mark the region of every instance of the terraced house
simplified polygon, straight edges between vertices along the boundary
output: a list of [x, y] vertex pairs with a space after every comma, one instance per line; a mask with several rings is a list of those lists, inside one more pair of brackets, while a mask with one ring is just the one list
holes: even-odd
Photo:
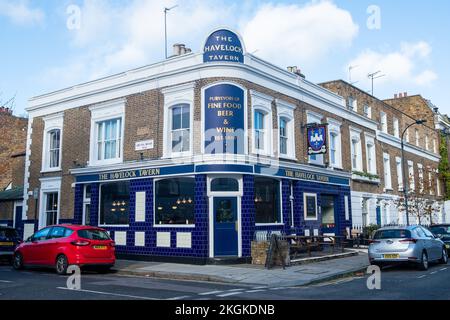
[[[375, 132], [360, 131], [354, 130], [349, 141], [351, 147], [352, 161], [352, 212], [354, 225], [366, 226], [370, 224], [384, 225], [391, 224], [406, 224], [406, 214], [398, 200], [404, 194], [403, 184], [409, 182], [409, 191], [420, 197], [434, 201], [434, 210], [430, 217], [422, 215], [420, 223], [445, 222], [446, 218], [443, 209], [443, 185], [438, 171], [440, 158], [439, 151], [440, 135], [435, 124], [435, 112], [431, 110], [429, 102], [419, 96], [409, 97], [407, 93], [396, 94], [394, 99], [382, 101], [362, 90], [344, 81], [340, 80], [323, 83], [322, 86], [342, 96], [347, 102], [347, 106], [351, 111], [373, 120], [378, 124]], [[404, 153], [405, 161], [405, 168], [402, 163], [401, 142], [402, 134], [405, 141]], [[412, 214], [409, 221], [414, 224], [419, 223], [419, 214]], [[426, 123], [419, 125], [415, 124], [418, 119], [426, 120]], [[421, 103], [414, 103], [417, 99]]]
[[[377, 106], [372, 105], [372, 117], [364, 113], [365, 109], [349, 108], [347, 99], [321, 86], [309, 82], [296, 68], [282, 69], [247, 52], [243, 41], [237, 33], [226, 29], [217, 29], [209, 34], [200, 53], [195, 53], [181, 45], [175, 46], [174, 56], [161, 62], [30, 99], [28, 110], [30, 118], [28, 130], [24, 197], [25, 201], [22, 223], [26, 238], [35, 228], [57, 223], [90, 224], [106, 228], [114, 239], [119, 255], [151, 257], [155, 259], [188, 260], [203, 263], [216, 258], [250, 259], [251, 242], [256, 236], [274, 233], [309, 235], [322, 234], [349, 235], [354, 222], [361, 224], [364, 194], [377, 201], [397, 194], [396, 166], [399, 140], [394, 136], [408, 117], [374, 98], [390, 118], [381, 127]], [[423, 169], [434, 168], [439, 158], [433, 151], [409, 144], [407, 149], [416, 173], [420, 162]], [[389, 154], [391, 172], [374, 183], [361, 172], [380, 174], [385, 163], [384, 154]], [[429, 143], [433, 146], [433, 131], [429, 130]], [[392, 123], [394, 113], [399, 122]], [[430, 128], [420, 127], [425, 133]]]

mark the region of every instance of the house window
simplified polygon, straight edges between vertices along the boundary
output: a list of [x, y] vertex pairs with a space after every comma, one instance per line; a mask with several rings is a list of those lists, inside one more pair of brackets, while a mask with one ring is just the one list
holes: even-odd
[[171, 120], [172, 124], [171, 133], [171, 137], [172, 153], [177, 153], [190, 152], [190, 106], [187, 104], [181, 104], [171, 108]]
[[317, 194], [313, 194], [305, 193], [304, 196], [304, 216], [305, 220], [309, 221], [314, 220], [318, 220], [317, 199]]
[[336, 165], [337, 163], [337, 137], [336, 133], [331, 133], [330, 136], [330, 161], [332, 165]]
[[419, 192], [422, 193], [423, 193], [424, 189], [424, 174], [423, 165], [419, 164], [418, 165], [418, 169], [419, 187]]
[[331, 167], [338, 168], [342, 168], [341, 145], [341, 123], [334, 120], [328, 117], [327, 122], [329, 123], [328, 127], [329, 137], [329, 155], [330, 159], [329, 159]]
[[366, 144], [367, 162], [367, 169], [368, 173], [375, 174], [377, 173], [376, 162], [376, 149], [375, 145], [374, 138], [366, 136], [366, 140], [367, 146]]
[[[155, 225], [195, 225], [195, 214], [194, 210], [195, 206], [195, 178], [187, 177], [181, 178], [173, 178], [161, 180], [155, 182]], [[229, 180], [225, 185], [231, 183]]]
[[61, 134], [61, 130], [59, 129], [55, 129], [48, 132], [48, 168], [50, 169], [55, 168], [59, 168], [60, 166], [60, 158]]
[[381, 111], [380, 115], [381, 131], [384, 133], [388, 133], [387, 118], [387, 117], [386, 113], [382, 112]]
[[129, 207], [130, 199], [129, 182], [127, 181], [122, 182], [103, 184], [100, 187], [100, 225], [129, 225]]
[[281, 214], [280, 182], [280, 181], [274, 179], [257, 177], [255, 179], [255, 200], [254, 198], [255, 203], [256, 215], [255, 220], [257, 224], [273, 224], [282, 223]]
[[97, 129], [97, 161], [119, 159], [121, 158], [122, 138], [122, 118], [117, 119], [109, 120], [98, 122], [96, 123]]
[[349, 97], [347, 101], [347, 105], [349, 109], [354, 110], [352, 111], [357, 112], [357, 100], [355, 98], [351, 97]]
[[409, 180], [410, 190], [415, 190], [415, 181], [414, 166], [412, 161], [408, 162], [408, 170]]
[[84, 185], [83, 196], [83, 225], [91, 225], [91, 185], [86, 185], [85, 187]]
[[417, 129], [415, 129], [415, 142], [416, 146], [420, 146], [420, 141], [419, 130]]
[[265, 116], [266, 116], [263, 112], [259, 111], [255, 111], [254, 117], [255, 125], [254, 123], [255, 133], [255, 139], [254, 144], [255, 142], [255, 148], [258, 150], [264, 150], [265, 148]]
[[391, 190], [392, 188], [391, 170], [390, 163], [390, 159], [389, 154], [384, 154], [383, 158], [384, 168], [384, 175], [385, 189], [387, 190]]
[[436, 193], [439, 198], [441, 195], [441, 183], [439, 177], [440, 176], [437, 176], [436, 183]]
[[364, 105], [364, 114], [367, 118], [371, 118], [372, 116], [372, 111], [370, 106], [368, 105]]
[[410, 138], [409, 129], [406, 129], [405, 138], [406, 142], [409, 143], [410, 143]]
[[402, 162], [401, 158], [396, 157], [396, 166], [398, 182], [398, 189], [399, 191], [403, 191], [403, 171]]
[[435, 138], [433, 138], [433, 149], [434, 153], [438, 153], [437, 148], [437, 142]]
[[429, 150], [429, 137], [427, 133], [425, 136], [425, 149], [428, 150]]
[[56, 192], [53, 192], [49, 193], [45, 193], [45, 204], [46, 226], [56, 225], [58, 220], [58, 193]]
[[351, 137], [351, 146], [350, 144], [351, 150], [351, 156], [352, 170], [355, 171], [361, 171], [363, 170], [362, 165], [362, 149], [361, 144], [360, 133], [355, 131]]
[[395, 118], [394, 117], [393, 124], [394, 136], [398, 138], [400, 137], [399, 128], [399, 120]]
[[288, 152], [287, 148], [288, 149], [287, 145], [288, 141], [287, 130], [287, 121], [285, 118], [281, 118], [283, 119], [280, 119], [280, 153], [284, 155], [286, 155]]
[[433, 170], [429, 169], [428, 174], [428, 186], [430, 195], [433, 195], [434, 193], [433, 187], [433, 183], [431, 182], [433, 182], [432, 178], [433, 176], [432, 171]]

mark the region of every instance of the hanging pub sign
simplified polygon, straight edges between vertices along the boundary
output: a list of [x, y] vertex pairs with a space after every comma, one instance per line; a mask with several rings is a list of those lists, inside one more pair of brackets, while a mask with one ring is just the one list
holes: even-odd
[[244, 90], [239, 87], [232, 84], [223, 83], [215, 85], [204, 90], [204, 144], [205, 154], [224, 154], [228, 153], [235, 154], [243, 154], [245, 145], [244, 129], [245, 121], [245, 109]]
[[327, 125], [315, 124], [307, 127], [308, 147], [308, 154], [310, 155], [327, 154]]
[[210, 62], [231, 62], [244, 63], [244, 52], [242, 42], [237, 34], [229, 30], [222, 29], [214, 32], [210, 35], [206, 41], [203, 52], [203, 59], [205, 63]]

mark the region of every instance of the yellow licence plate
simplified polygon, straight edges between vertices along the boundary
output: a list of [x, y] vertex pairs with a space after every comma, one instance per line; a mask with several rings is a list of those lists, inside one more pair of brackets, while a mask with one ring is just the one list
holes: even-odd
[[0, 242], [0, 246], [14, 246], [14, 243], [12, 242]]
[[400, 255], [398, 254], [384, 254], [384, 259], [399, 259], [400, 257]]
[[94, 249], [99, 250], [107, 250], [107, 246], [94, 246]]

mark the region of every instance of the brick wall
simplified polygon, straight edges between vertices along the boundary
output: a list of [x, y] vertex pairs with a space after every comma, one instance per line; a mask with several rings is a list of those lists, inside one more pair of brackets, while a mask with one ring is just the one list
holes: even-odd
[[[27, 119], [16, 117], [5, 111], [1, 111], [0, 114], [0, 183], [0, 190], [2, 190], [8, 186], [12, 181], [13, 177], [12, 170], [14, 159], [10, 157], [16, 153], [21, 152], [25, 150], [27, 131]], [[18, 184], [23, 186], [23, 181]]]

